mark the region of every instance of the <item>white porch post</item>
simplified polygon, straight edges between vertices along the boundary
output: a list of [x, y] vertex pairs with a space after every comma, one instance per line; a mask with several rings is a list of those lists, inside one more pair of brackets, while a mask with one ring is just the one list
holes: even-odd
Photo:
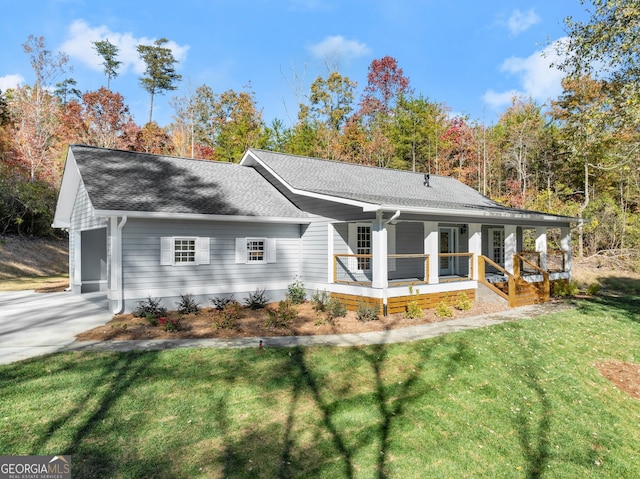
[[505, 259], [505, 270], [513, 275], [514, 272], [514, 256], [517, 252], [517, 226], [513, 225], [505, 225]]
[[[327, 283], [334, 283], [334, 270], [335, 266], [334, 257], [334, 240], [335, 226], [333, 223], [329, 223], [327, 233], [327, 242], [328, 246], [327, 251]], [[299, 257], [302, 258], [302, 252]], [[301, 266], [300, 269], [301, 272]]]
[[386, 288], [388, 283], [387, 252], [387, 231], [382, 218], [382, 212], [378, 211], [376, 215], [376, 219], [373, 223], [372, 228], [372, 288]]
[[561, 235], [561, 247], [565, 252], [566, 257], [565, 267], [565, 271], [571, 273], [572, 267], [571, 239], [571, 231], [569, 227], [560, 227]]
[[429, 255], [429, 270], [427, 273], [427, 281], [429, 284], [438, 283], [439, 279], [439, 228], [437, 222], [427, 221], [424, 224], [424, 254]]
[[536, 252], [540, 253], [540, 266], [543, 270], [547, 271], [547, 231], [546, 227], [542, 226], [538, 226], [536, 229], [536, 235], [535, 246]]
[[469, 253], [473, 253], [472, 261], [473, 275], [471, 279], [478, 280], [478, 257], [482, 254], [481, 233], [481, 224], [471, 223], [468, 226], [468, 249]]

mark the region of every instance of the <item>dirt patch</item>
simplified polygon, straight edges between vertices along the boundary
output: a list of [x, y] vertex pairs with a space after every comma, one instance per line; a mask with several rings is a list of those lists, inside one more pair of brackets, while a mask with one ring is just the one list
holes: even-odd
[[[462, 311], [454, 309], [452, 318], [439, 318], [433, 310], [425, 310], [423, 316], [417, 319], [410, 319], [399, 313], [371, 321], [359, 321], [355, 312], [348, 312], [345, 317], [336, 318], [332, 323], [326, 321], [313, 309], [311, 301], [297, 305], [297, 317], [288, 328], [271, 328], [266, 326], [267, 315], [265, 309], [251, 310], [247, 308], [242, 310], [242, 317], [237, 322], [234, 328], [215, 328], [214, 323], [215, 310], [211, 308], [203, 308], [199, 314], [186, 315], [180, 319], [179, 331], [169, 332], [160, 325], [152, 326], [143, 318], [135, 317], [131, 314], [117, 315], [110, 321], [104, 325], [82, 333], [77, 336], [78, 341], [169, 339], [261, 337], [294, 335], [299, 336], [356, 333], [388, 330], [436, 322], [445, 319], [453, 319], [492, 313], [508, 309], [503, 306], [487, 304], [476, 304], [470, 310]], [[174, 311], [166, 316], [172, 318], [180, 317]], [[278, 303], [273, 303], [267, 306], [275, 310]]]
[[0, 240], [0, 279], [58, 275], [68, 273], [68, 239], [35, 238], [15, 236], [2, 236]]
[[640, 364], [628, 363], [620, 361], [610, 361], [596, 364], [601, 374], [610, 381], [618, 388], [636, 399], [640, 399]]

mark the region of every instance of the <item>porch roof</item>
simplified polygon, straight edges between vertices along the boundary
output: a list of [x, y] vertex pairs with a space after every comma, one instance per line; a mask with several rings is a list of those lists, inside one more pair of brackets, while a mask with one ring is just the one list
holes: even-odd
[[503, 206], [481, 194], [472, 188], [451, 177], [431, 175], [427, 181], [424, 173], [418, 173], [273, 152], [251, 148], [240, 163], [248, 166], [259, 163], [291, 190], [304, 195], [324, 197], [329, 200], [359, 205], [366, 211], [378, 210], [393, 211], [398, 210], [409, 213], [457, 216], [525, 218], [548, 222], [577, 222], [574, 218]]

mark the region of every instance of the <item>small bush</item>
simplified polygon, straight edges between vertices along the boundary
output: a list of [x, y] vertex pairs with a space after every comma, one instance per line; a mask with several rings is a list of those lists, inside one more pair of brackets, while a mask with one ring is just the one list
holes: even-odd
[[167, 312], [166, 308], [160, 306], [160, 299], [149, 296], [146, 300], [139, 301], [136, 309], [132, 313], [135, 317], [146, 318], [149, 316], [155, 316], [156, 320], [159, 317], [165, 316]]
[[[419, 304], [417, 300], [413, 300], [408, 302], [405, 313], [404, 312], [405, 317], [411, 319], [415, 319], [419, 318], [423, 316], [423, 311]], [[410, 295], [419, 295], [419, 290], [417, 289], [414, 291], [413, 285], [409, 285], [409, 291]]]
[[259, 290], [261, 289], [256, 289], [256, 291], [248, 294], [248, 295], [244, 300], [244, 304], [248, 307], [253, 310], [260, 309], [264, 308], [269, 301], [269, 298], [265, 296], [265, 289]]
[[595, 296], [599, 293], [601, 286], [599, 283], [592, 283], [587, 287], [586, 294], [590, 296]]
[[461, 311], [466, 311], [471, 309], [472, 307], [472, 302], [464, 292], [460, 292], [457, 297], [456, 302], [456, 309], [460, 310]]
[[417, 301], [413, 300], [413, 301], [408, 302], [404, 316], [409, 319], [417, 319], [423, 317], [423, 310], [419, 305]]
[[212, 323], [213, 327], [217, 329], [222, 328], [232, 329], [236, 326], [236, 322], [242, 317], [242, 306], [237, 301], [231, 300], [226, 303], [224, 307], [215, 311]]
[[346, 305], [336, 298], [331, 298], [330, 293], [325, 290], [321, 291], [316, 291], [312, 296], [312, 308], [318, 313], [318, 318], [315, 323], [317, 325], [322, 324], [326, 322], [332, 324], [333, 324], [336, 317], [343, 317], [346, 315], [347, 311]]
[[165, 331], [171, 332], [172, 331], [176, 331], [179, 329], [180, 321], [180, 317], [163, 317], [158, 318], [158, 324], [165, 329]]
[[435, 310], [436, 315], [440, 318], [448, 318], [453, 316], [453, 311], [451, 307], [445, 303], [441, 302], [436, 305]]
[[197, 302], [192, 294], [187, 294], [185, 295], [181, 295], [181, 300], [175, 303], [178, 306], [177, 311], [181, 314], [198, 314], [200, 311], [199, 303]]
[[364, 321], [379, 320], [379, 307], [377, 303], [371, 304], [367, 303], [363, 301], [360, 301], [358, 306], [357, 313], [357, 320]]
[[298, 315], [297, 307], [289, 297], [280, 301], [277, 309], [270, 308], [266, 308], [267, 318], [265, 322], [265, 327], [276, 327], [287, 328]]
[[150, 313], [146, 313], [145, 316], [145, 320], [152, 326], [157, 326], [158, 324], [158, 315]]
[[238, 302], [234, 300], [233, 295], [231, 295], [231, 296], [210, 298], [210, 301], [215, 309], [219, 311], [224, 309], [226, 306], [232, 302]]
[[294, 278], [294, 282], [288, 285], [288, 296], [294, 304], [299, 304], [303, 303], [306, 299], [306, 290], [304, 287], [304, 283], [299, 279], [295, 280]]
[[560, 298], [574, 296], [579, 293], [579, 288], [577, 283], [566, 280], [559, 280], [552, 282], [551, 292], [551, 296]]
[[311, 299], [312, 303], [312, 308], [318, 312], [322, 312], [326, 311], [330, 298], [330, 293], [326, 290], [320, 291], [316, 290], [316, 292], [312, 295]]

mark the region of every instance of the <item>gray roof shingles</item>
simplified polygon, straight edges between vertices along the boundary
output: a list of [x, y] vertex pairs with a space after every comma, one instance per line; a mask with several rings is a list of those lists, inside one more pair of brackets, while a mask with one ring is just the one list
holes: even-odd
[[289, 201], [272, 185], [254, 169], [241, 166], [237, 164], [156, 155], [75, 145], [71, 145], [71, 149], [93, 206], [96, 210], [135, 212], [155, 212], [177, 214], [230, 215], [283, 218], [304, 218], [308, 216]]
[[313, 158], [253, 149], [249, 150], [272, 170], [284, 181], [295, 189], [361, 202], [390, 207], [454, 209], [479, 209], [497, 212], [512, 212], [524, 211], [503, 206], [488, 198], [454, 178], [430, 175], [429, 186], [425, 185], [424, 174]]

